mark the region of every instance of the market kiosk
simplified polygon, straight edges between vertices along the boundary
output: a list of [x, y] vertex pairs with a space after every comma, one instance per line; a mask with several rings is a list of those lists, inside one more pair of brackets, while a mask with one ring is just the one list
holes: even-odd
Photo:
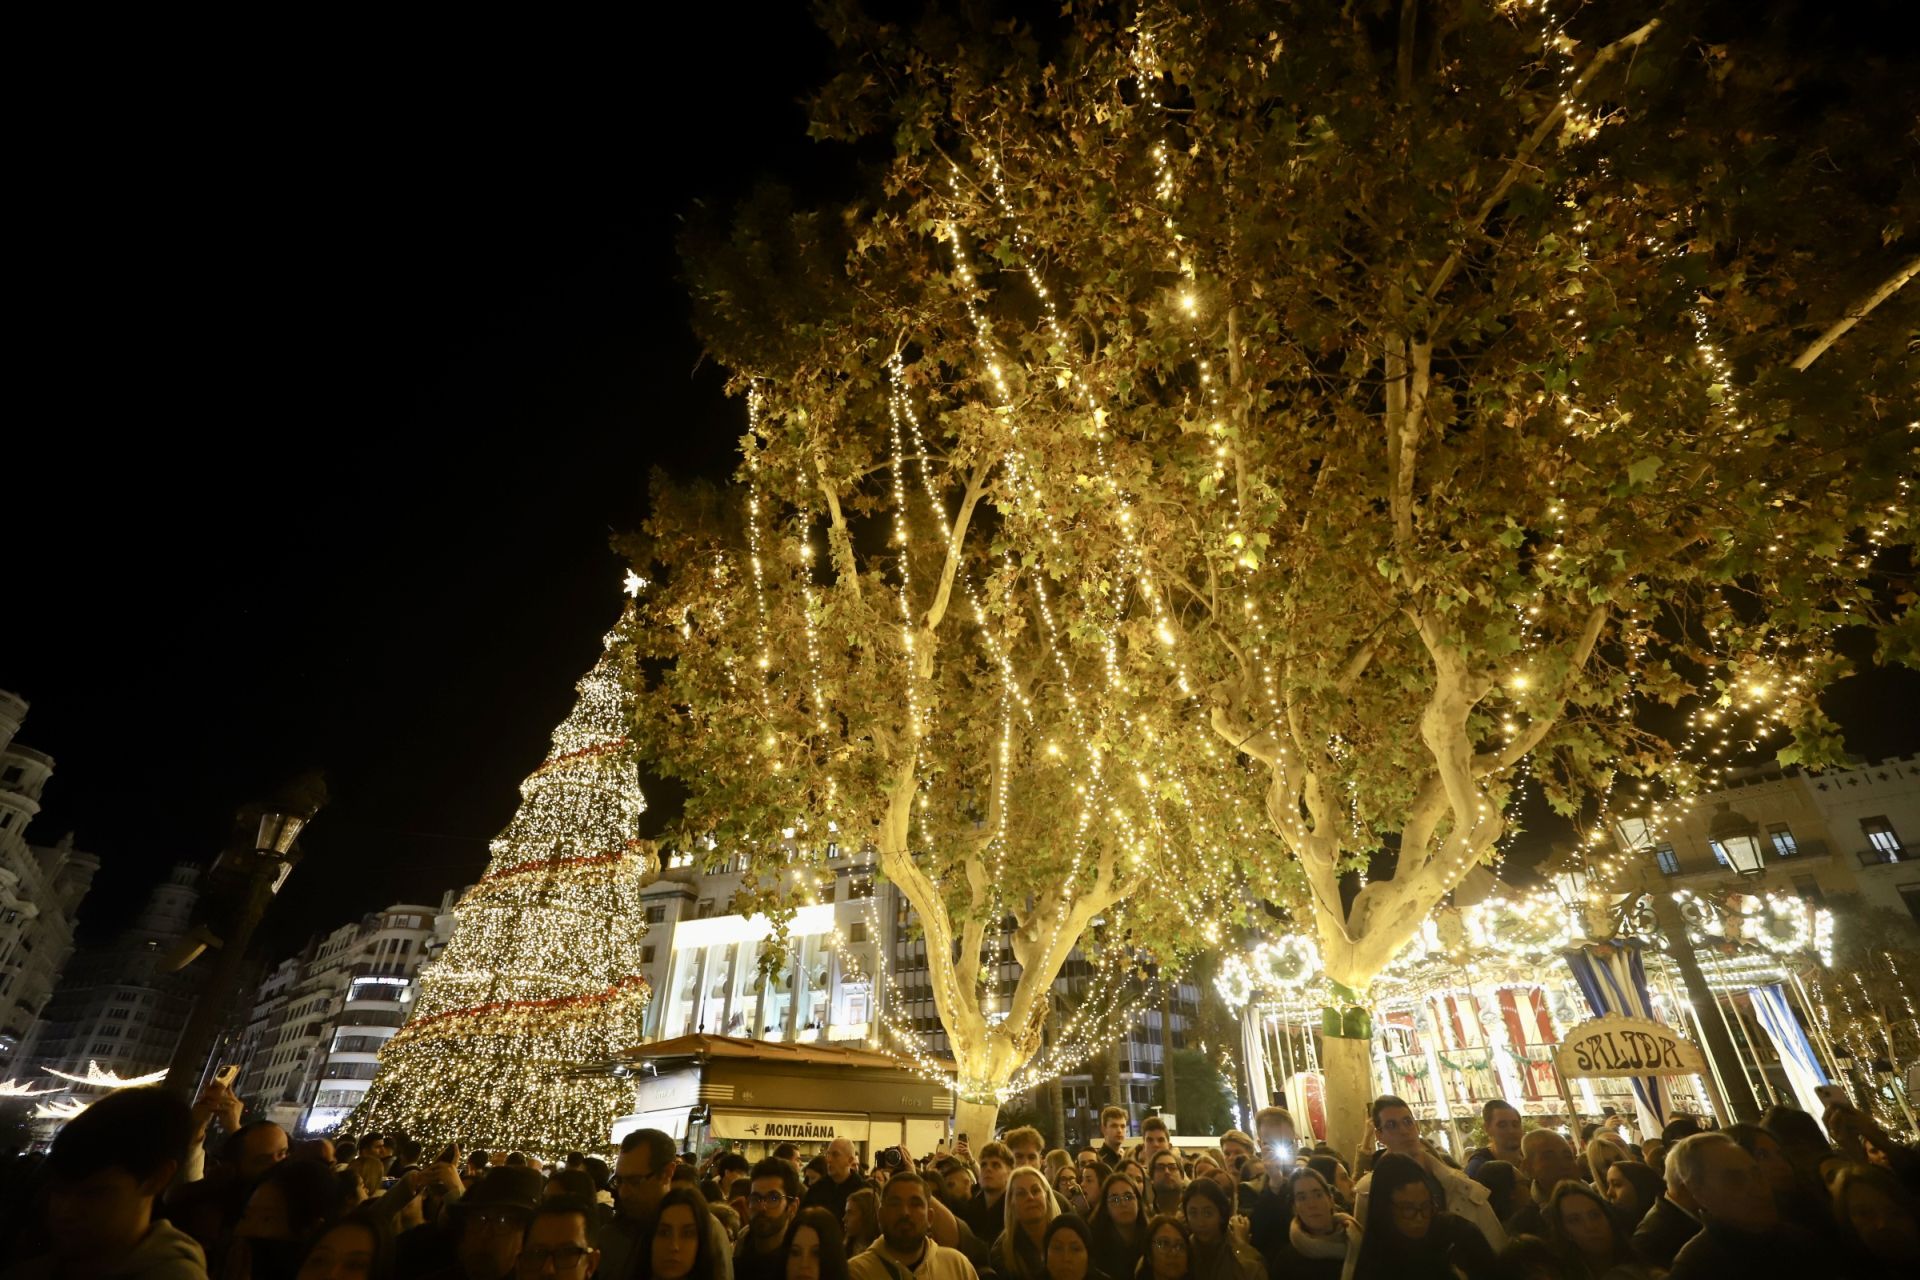
[[877, 1050], [835, 1043], [792, 1043], [695, 1034], [635, 1047], [618, 1064], [634, 1084], [634, 1111], [616, 1120], [612, 1135], [615, 1145], [631, 1130], [654, 1127], [671, 1135], [687, 1149], [699, 1151], [712, 1140], [724, 1140], [751, 1160], [770, 1153], [783, 1142], [792, 1142], [804, 1156], [819, 1152], [837, 1137], [851, 1140], [867, 1164], [877, 1152], [904, 1142], [917, 1156], [934, 1150], [948, 1137], [954, 1101], [948, 1087], [926, 1079], [898, 1057]]

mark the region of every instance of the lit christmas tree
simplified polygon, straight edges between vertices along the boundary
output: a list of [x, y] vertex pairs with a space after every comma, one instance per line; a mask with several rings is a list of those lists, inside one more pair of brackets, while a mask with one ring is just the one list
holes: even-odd
[[447, 950], [423, 972], [414, 1017], [383, 1047], [372, 1087], [342, 1128], [351, 1133], [403, 1130], [433, 1149], [445, 1143], [547, 1154], [606, 1147], [614, 1118], [632, 1109], [631, 1087], [604, 1074], [581, 1071], [639, 1042], [649, 987], [640, 974], [640, 939], [645, 925], [638, 893], [652, 865], [652, 845], [635, 837], [644, 804], [628, 730], [632, 700], [625, 681], [634, 616], [631, 607], [607, 638], [601, 660], [577, 685], [578, 701], [554, 733], [548, 758], [521, 786], [522, 802], [510, 825], [493, 841], [487, 874], [461, 899]]

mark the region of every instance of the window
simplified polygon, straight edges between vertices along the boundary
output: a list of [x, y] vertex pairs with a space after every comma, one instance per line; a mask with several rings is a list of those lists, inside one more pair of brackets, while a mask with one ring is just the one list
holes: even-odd
[[0, 811], [0, 830], [6, 829], [11, 827], [15, 818], [14, 812], [10, 810]]
[[705, 919], [713, 916], [715, 904], [713, 899], [700, 899], [696, 907], [696, 919]]
[[863, 921], [851, 922], [849, 935], [851, 943], [863, 943], [867, 941], [867, 924]]
[[690, 852], [670, 851], [666, 862], [667, 868], [684, 868], [693, 866], [693, 856]]
[[1811, 875], [1794, 875], [1791, 879], [1795, 893], [1803, 899], [1817, 906], [1823, 904], [1824, 896], [1815, 877]]
[[650, 964], [654, 962], [656, 957], [656, 947], [651, 945], [641, 947], [641, 962], [644, 964]]
[[1657, 863], [1662, 873], [1669, 876], [1677, 874], [1679, 870], [1679, 865], [1676, 852], [1670, 843], [1662, 842], [1655, 849]]
[[1709, 840], [1710, 847], [1719, 865], [1723, 867], [1731, 867], [1730, 860], [1722, 845], [1718, 841]]
[[1900, 841], [1888, 819], [1883, 815], [1859, 819], [1861, 828], [1870, 845], [1870, 851], [1862, 857], [1863, 862], [1874, 863], [1890, 863], [1901, 861], [1902, 847]]
[[1900, 886], [1900, 893], [1907, 908], [1916, 921], [1920, 924], [1920, 885]]
[[10, 784], [17, 782], [23, 777], [25, 767], [18, 765], [9, 765], [0, 771], [0, 783]]
[[646, 908], [645, 919], [648, 924], [657, 924], [664, 923], [666, 916], [666, 905], [651, 905]]
[[850, 878], [847, 899], [852, 900], [870, 898], [873, 892], [873, 884], [870, 877]]
[[1783, 858], [1794, 857], [1798, 852], [1797, 844], [1788, 824], [1782, 823], [1768, 824], [1766, 829], [1776, 856]]

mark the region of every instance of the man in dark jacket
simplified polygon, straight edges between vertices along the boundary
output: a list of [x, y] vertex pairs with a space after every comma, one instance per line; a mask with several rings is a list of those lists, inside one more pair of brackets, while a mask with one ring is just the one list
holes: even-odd
[[956, 1210], [957, 1215], [967, 1223], [973, 1234], [982, 1240], [991, 1243], [1004, 1228], [1005, 1218], [1004, 1194], [1014, 1165], [1011, 1150], [998, 1140], [984, 1144], [979, 1157], [980, 1184], [963, 1210]]
[[1678, 1251], [1668, 1280], [1717, 1280], [1736, 1276], [1744, 1280], [1802, 1280], [1817, 1275], [1829, 1280], [1849, 1275], [1844, 1258], [1822, 1257], [1809, 1236], [1781, 1222], [1770, 1185], [1754, 1158], [1729, 1137], [1718, 1133], [1700, 1133], [1684, 1140], [1668, 1153], [1667, 1169], [1693, 1197], [1703, 1228]]
[[1580, 1179], [1579, 1164], [1572, 1145], [1557, 1131], [1542, 1128], [1525, 1134], [1521, 1147], [1520, 1176], [1526, 1180], [1526, 1202], [1504, 1222], [1504, 1230], [1509, 1238], [1523, 1234], [1544, 1237], [1548, 1234], [1542, 1208], [1561, 1182]]
[[446, 1270], [430, 1273], [431, 1280], [505, 1280], [514, 1274], [525, 1229], [542, 1195], [545, 1179], [537, 1172], [524, 1168], [494, 1170], [462, 1198], [451, 1210], [456, 1265]]
[[748, 1197], [748, 1217], [734, 1250], [734, 1273], [737, 1280], [784, 1280], [786, 1265], [784, 1239], [788, 1226], [798, 1209], [800, 1194], [799, 1174], [793, 1162], [767, 1156], [751, 1168]]
[[[615, 1168], [616, 1216], [597, 1230], [592, 1244], [601, 1254], [595, 1280], [642, 1280], [651, 1274], [651, 1242], [662, 1200], [683, 1170], [673, 1139], [663, 1131], [643, 1128], [625, 1136]], [[707, 1226], [707, 1252], [713, 1263], [713, 1280], [732, 1280], [733, 1254], [727, 1233], [717, 1218], [709, 1216]], [[502, 1171], [494, 1170], [483, 1185]]]
[[[1273, 1265], [1272, 1259], [1287, 1250], [1292, 1211], [1290, 1175], [1295, 1166], [1297, 1153], [1295, 1124], [1289, 1112], [1278, 1106], [1261, 1108], [1256, 1117], [1258, 1175], [1240, 1185], [1237, 1209], [1249, 1219], [1249, 1244]], [[1257, 1167], [1251, 1162], [1245, 1167], [1250, 1171]]]
[[838, 1220], [844, 1218], [847, 1201], [855, 1191], [871, 1188], [872, 1184], [858, 1171], [856, 1155], [851, 1141], [845, 1138], [835, 1138], [829, 1144], [825, 1153], [828, 1174], [807, 1191], [802, 1203], [803, 1208], [819, 1207], [827, 1209]]
[[1636, 1254], [1645, 1264], [1663, 1271], [1670, 1270], [1679, 1251], [1701, 1229], [1691, 1197], [1682, 1184], [1669, 1180], [1663, 1194], [1643, 1217], [1633, 1233], [1632, 1244]]

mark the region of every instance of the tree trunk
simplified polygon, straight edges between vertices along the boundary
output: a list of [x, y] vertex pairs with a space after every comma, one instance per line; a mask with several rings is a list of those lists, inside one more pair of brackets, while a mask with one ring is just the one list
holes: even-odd
[[[1109, 1047], [1107, 1055], [1109, 1102], [1127, 1109], [1131, 1113], [1121, 1066], [1122, 1052], [1130, 1048], [1131, 1028], [1122, 1030], [1122, 1038]], [[1096, 1134], [1098, 1129], [1098, 1122], [1096, 1117]]]
[[[1064, 1090], [1059, 1076], [1055, 1075], [1046, 1082], [1044, 1090], [1052, 1126], [1051, 1142], [1054, 1146], [1062, 1148], [1067, 1147], [1067, 1138]], [[1057, 1043], [1059, 1034], [1059, 1011], [1057, 1002], [1049, 1012], [1047, 1020], [1047, 1040], [1050, 1045]]]
[[1367, 1107], [1375, 1095], [1374, 1088], [1371, 1039], [1322, 1038], [1320, 1061], [1325, 1080], [1325, 1104], [1329, 1144], [1344, 1162], [1352, 1160], [1365, 1128]]
[[995, 1128], [999, 1107], [997, 1103], [979, 1103], [956, 1099], [954, 1116], [956, 1136], [964, 1135], [977, 1160], [981, 1147], [995, 1136]]
[[1163, 993], [1163, 1001], [1160, 1013], [1160, 1042], [1162, 1058], [1162, 1096], [1161, 1111], [1174, 1114], [1177, 1125], [1179, 1116], [1173, 1060], [1174, 1049], [1172, 1036], [1171, 1023], [1174, 1002], [1173, 989]]
[[[1654, 889], [1646, 895], [1657, 923], [1669, 941], [1667, 951], [1679, 970], [1708, 1052], [1719, 1069], [1719, 1094], [1726, 1113], [1720, 1117], [1723, 1125], [1757, 1120], [1760, 1110], [1740, 1064], [1739, 1053], [1718, 1013], [1715, 997], [1699, 966], [1683, 914], [1671, 894]], [[1708, 1087], [1713, 1087], [1713, 1072], [1707, 1074]]]

